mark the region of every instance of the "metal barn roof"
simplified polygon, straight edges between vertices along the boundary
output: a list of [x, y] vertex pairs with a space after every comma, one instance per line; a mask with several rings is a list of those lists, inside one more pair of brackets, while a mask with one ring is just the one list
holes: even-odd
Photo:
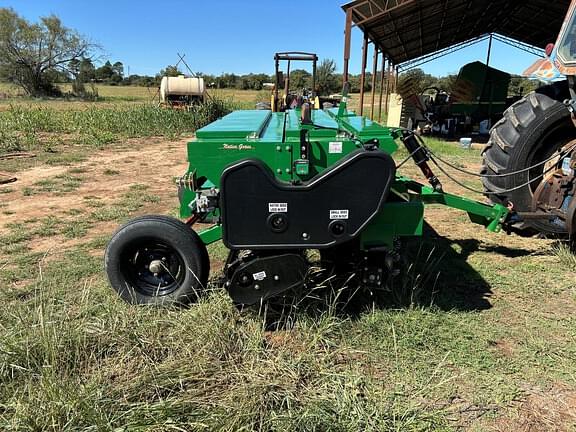
[[519, 47], [525, 49], [544, 48], [547, 43], [554, 42], [563, 22], [565, 14], [570, 4], [570, 0], [370, 0], [356, 0], [342, 6], [345, 11], [351, 10], [353, 23], [396, 65], [428, 57], [440, 51], [477, 40], [486, 35], [494, 33], [517, 41]]

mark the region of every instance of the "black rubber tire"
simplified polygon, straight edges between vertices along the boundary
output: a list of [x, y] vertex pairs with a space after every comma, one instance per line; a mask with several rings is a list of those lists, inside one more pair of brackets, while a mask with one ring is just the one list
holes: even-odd
[[[174, 305], [185, 306], [197, 300], [199, 295], [206, 289], [210, 269], [208, 253], [204, 244], [197, 234], [187, 225], [174, 218], [161, 215], [148, 215], [133, 219], [118, 229], [111, 239], [107, 246], [105, 256], [105, 268], [110, 285], [116, 290], [122, 299], [131, 304], [142, 304], [160, 306], [169, 306]], [[174, 277], [170, 291], [157, 295], [151, 294], [146, 284], [139, 281], [134, 282], [133, 278], [135, 269], [127, 258], [132, 248], [147, 243], [154, 244], [162, 244], [165, 249], [169, 249], [182, 270], [178, 278]]]
[[[567, 81], [542, 87], [519, 100], [506, 110], [502, 119], [492, 127], [488, 144], [483, 153], [482, 174], [502, 174], [520, 170], [545, 160], [557, 150], [576, 137], [576, 129], [571, 121], [570, 114], [563, 101], [569, 97]], [[541, 165], [536, 169], [512, 176], [502, 177], [483, 178], [483, 185], [489, 199], [493, 202], [505, 204], [513, 203], [515, 211], [531, 211], [533, 191], [541, 180], [535, 178], [543, 173], [545, 167]], [[515, 225], [516, 231], [529, 236], [538, 233], [551, 234], [564, 234], [560, 228], [545, 221], [534, 220]], [[535, 179], [531, 185], [511, 192], [501, 194], [489, 193], [501, 190], [506, 190], [530, 181], [530, 179]]]

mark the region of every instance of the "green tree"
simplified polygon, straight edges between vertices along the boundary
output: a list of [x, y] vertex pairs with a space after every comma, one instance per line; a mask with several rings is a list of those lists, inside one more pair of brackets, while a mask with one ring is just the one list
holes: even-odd
[[250, 81], [245, 77], [240, 77], [236, 83], [236, 88], [240, 89], [241, 90], [246, 90], [250, 88]]
[[308, 71], [301, 69], [296, 69], [290, 72], [290, 83], [289, 83], [291, 91], [302, 89], [306, 87], [311, 87], [311, 75]]
[[173, 65], [168, 65], [166, 68], [161, 70], [159, 74], [162, 78], [162, 76], [175, 77], [183, 74], [184, 73], [180, 71], [177, 66]]
[[437, 79], [431, 75], [427, 74], [421, 69], [415, 68], [403, 73], [399, 75], [397, 92], [405, 99], [415, 95], [421, 94], [424, 90], [433, 86], [437, 83]]
[[216, 76], [210, 74], [206, 74], [198, 71], [197, 75], [203, 78], [206, 86], [209, 87], [215, 87], [217, 84], [217, 80]]
[[238, 82], [239, 79], [237, 75], [228, 73], [223, 73], [217, 80], [217, 87], [220, 88], [233, 88], [237, 86]]
[[449, 93], [451, 92], [455, 83], [457, 79], [457, 75], [453, 74], [449, 74], [449, 75], [442, 77], [437, 78], [435, 83], [434, 84], [436, 87]]
[[[356, 93], [360, 92], [361, 74], [355, 75], [350, 74], [348, 79], [350, 86], [350, 90], [352, 93]], [[364, 91], [371, 91], [371, 78], [372, 74], [368, 71], [365, 76], [364, 87]], [[338, 81], [340, 83], [342, 82], [341, 75]], [[341, 90], [341, 87], [339, 85], [338, 90]]]
[[512, 76], [510, 82], [508, 92], [509, 96], [523, 96], [537, 89], [541, 84], [536, 80], [532, 80], [525, 77], [519, 76]]
[[270, 81], [270, 77], [266, 74], [261, 73], [257, 74], [250, 73], [247, 77], [249, 84], [250, 88], [256, 90], [260, 90], [263, 88], [263, 84]]
[[336, 78], [334, 74], [336, 69], [336, 64], [334, 60], [330, 59], [323, 59], [317, 68], [316, 77], [316, 84], [317, 90], [319, 95], [327, 95], [333, 92], [338, 90], [338, 84]]
[[100, 80], [109, 81], [112, 77], [114, 75], [114, 71], [112, 65], [110, 61], [106, 61], [106, 63], [100, 67], [95, 70], [95, 78]]
[[79, 68], [79, 72], [82, 77], [84, 82], [86, 82], [95, 79], [96, 75], [96, 70], [90, 58], [82, 58], [80, 61]]
[[54, 95], [60, 93], [53, 80], [60, 75], [54, 72], [72, 73], [68, 67], [78, 65], [74, 61], [83, 58], [89, 58], [97, 48], [74, 30], [65, 27], [57, 16], [53, 15], [41, 18], [39, 23], [34, 24], [17, 15], [14, 9], [0, 8], [0, 77], [16, 83], [30, 95], [35, 96]]
[[124, 67], [122, 62], [117, 61], [112, 65], [113, 73], [121, 78], [125, 77], [124, 76]]
[[90, 58], [84, 58], [72, 61], [71, 72], [74, 77], [72, 88], [74, 94], [83, 98], [88, 97], [92, 97], [96, 96], [86, 91], [84, 83], [93, 81], [96, 77], [96, 70]]

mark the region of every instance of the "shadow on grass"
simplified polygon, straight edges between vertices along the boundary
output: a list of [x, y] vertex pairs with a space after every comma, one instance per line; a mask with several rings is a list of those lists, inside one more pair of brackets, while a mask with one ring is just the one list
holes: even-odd
[[492, 290], [490, 285], [467, 260], [472, 253], [480, 250], [498, 255], [509, 257], [519, 257], [529, 255], [530, 251], [500, 246], [488, 246], [476, 239], [453, 240], [440, 236], [430, 225], [425, 224], [423, 237], [412, 239], [406, 242], [403, 248], [405, 256], [404, 269], [401, 274], [389, 280], [385, 289], [371, 290], [360, 287], [351, 273], [329, 277], [312, 288], [308, 287], [296, 292], [285, 293], [253, 309], [264, 317], [269, 329], [276, 329], [290, 327], [302, 312], [313, 319], [328, 313], [348, 319], [356, 319], [363, 313], [370, 310], [379, 309], [429, 308], [447, 311], [480, 311], [492, 308], [490, 301]]

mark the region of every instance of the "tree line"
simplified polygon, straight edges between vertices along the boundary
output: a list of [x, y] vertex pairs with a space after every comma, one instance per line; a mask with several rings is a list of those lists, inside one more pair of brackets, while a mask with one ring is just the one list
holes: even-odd
[[[126, 75], [122, 61], [101, 60], [98, 56], [101, 48], [76, 31], [65, 26], [57, 16], [41, 17], [38, 23], [32, 23], [21, 17], [11, 8], [0, 8], [0, 80], [16, 83], [30, 96], [61, 96], [61, 91], [58, 83], [72, 83], [72, 89], [75, 96], [86, 97], [97, 92], [92, 84], [92, 92], [86, 89], [86, 84], [102, 83], [116, 85], [158, 86], [163, 76], [177, 76], [185, 73], [178, 65], [169, 65], [154, 76], [132, 74]], [[204, 78], [206, 86], [214, 88], [233, 88], [243, 90], [263, 90], [267, 83], [275, 83], [275, 76], [262, 73], [252, 73], [241, 75], [230, 73], [223, 73], [219, 75], [197, 73]], [[417, 68], [400, 75], [398, 89], [406, 88], [406, 82], [410, 83], [410, 92], [420, 92], [432, 86], [449, 92], [457, 76], [434, 77]], [[325, 59], [318, 64], [315, 85], [316, 91], [322, 95], [340, 92], [342, 83], [342, 75], [337, 73], [335, 60]], [[289, 72], [290, 89], [312, 88], [312, 75], [308, 70], [296, 69]], [[512, 94], [526, 93], [538, 84], [521, 77], [514, 77], [510, 86]], [[360, 92], [361, 78], [359, 74], [348, 76], [352, 92]], [[372, 74], [367, 72], [363, 90], [371, 92]], [[377, 87], [381, 86], [377, 78]]]

